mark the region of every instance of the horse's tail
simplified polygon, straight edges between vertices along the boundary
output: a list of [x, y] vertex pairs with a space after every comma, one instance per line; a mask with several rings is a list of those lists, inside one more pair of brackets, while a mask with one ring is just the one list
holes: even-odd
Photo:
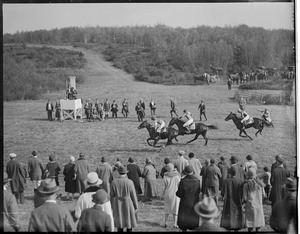
[[207, 125], [205, 126], [209, 128], [207, 129], [211, 129], [214, 130], [218, 129], [218, 127], [214, 125]]

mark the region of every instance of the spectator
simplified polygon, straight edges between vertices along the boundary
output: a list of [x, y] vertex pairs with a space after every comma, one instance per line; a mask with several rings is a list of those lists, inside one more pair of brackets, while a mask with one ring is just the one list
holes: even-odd
[[129, 111], [128, 101], [127, 101], [125, 97], [122, 103], [122, 111], [121, 112], [124, 116], [125, 117], [127, 118]]
[[258, 179], [256, 175], [256, 171], [254, 168], [250, 167], [248, 170], [247, 175], [247, 181], [246, 179], [243, 185], [243, 202], [246, 203], [245, 208], [245, 225], [249, 232], [254, 231], [254, 232], [258, 232], [261, 227], [265, 226], [264, 214], [263, 209], [263, 205], [262, 201], [264, 193], [264, 188], [263, 190], [264, 185], [263, 182]]
[[7, 164], [6, 166], [6, 170], [7, 176], [11, 179], [10, 184], [12, 194], [16, 197], [16, 201], [22, 204], [24, 204], [24, 200], [25, 180], [25, 173], [24, 169], [22, 165], [19, 161], [16, 160], [16, 156], [18, 156], [14, 153], [10, 153], [9, 156], [10, 156], [10, 160]]
[[35, 193], [37, 192], [37, 188], [40, 186], [43, 172], [44, 172], [44, 168], [41, 160], [39, 159], [36, 151], [33, 151], [32, 153], [32, 157], [29, 159], [28, 164], [28, 173], [31, 180], [33, 182], [34, 192]]
[[97, 173], [99, 178], [103, 181], [102, 186], [105, 191], [109, 194], [110, 192], [110, 185], [113, 179], [112, 166], [108, 163], [107, 162], [105, 157], [103, 157], [101, 158], [101, 162], [99, 165], [96, 169], [96, 173]]
[[55, 120], [57, 120], [61, 121], [61, 106], [59, 102], [56, 102], [55, 107]]
[[215, 199], [216, 204], [218, 204], [218, 198], [220, 193], [219, 188], [219, 181], [222, 175], [220, 170], [215, 164], [215, 159], [211, 159], [210, 161], [210, 165], [207, 167], [206, 178], [206, 187], [207, 191], [206, 195]]
[[68, 201], [70, 199], [69, 195], [72, 194], [71, 199], [71, 201], [74, 197], [74, 193], [76, 193], [76, 182], [75, 165], [75, 158], [74, 156], [70, 156], [70, 161], [64, 168], [63, 173], [65, 177], [64, 179], [65, 183], [65, 192], [67, 192], [67, 197]]
[[156, 104], [152, 98], [149, 105], [150, 109], [150, 112], [151, 116], [155, 116], [156, 106]]
[[243, 167], [246, 173], [250, 167], [256, 168], [255, 169], [257, 172], [257, 164], [256, 164], [254, 160], [253, 162], [253, 157], [251, 155], [247, 155], [246, 158], [247, 161], [245, 162]]
[[166, 229], [167, 225], [167, 222], [169, 214], [172, 214], [173, 216], [174, 223], [173, 227], [178, 228], [177, 223], [178, 213], [180, 198], [175, 195], [176, 191], [177, 192], [181, 176], [180, 175], [174, 167], [173, 163], [168, 163], [166, 167], [167, 167], [167, 171], [163, 177], [164, 185], [165, 186], [163, 192], [162, 196], [164, 197], [164, 204], [165, 218], [165, 222], [164, 226]]
[[200, 160], [194, 157], [194, 153], [190, 152], [192, 153], [189, 153], [188, 158], [189, 156], [188, 165], [189, 165], [193, 168], [194, 174], [194, 175], [200, 179], [201, 182], [201, 178], [200, 175], [202, 166], [200, 161], [198, 161]]
[[201, 102], [198, 107], [198, 110], [200, 110], [200, 121], [202, 121], [202, 114], [204, 116], [206, 121], [207, 121], [206, 112], [205, 107], [205, 105], [202, 99]]
[[165, 158], [164, 161], [165, 166], [161, 169], [161, 171], [160, 175], [163, 179], [165, 173], [167, 172], [167, 165], [172, 162], [170, 160], [169, 158]]
[[285, 189], [282, 188], [282, 186], [286, 183], [286, 179], [291, 176], [290, 175], [289, 171], [286, 169], [285, 169], [283, 165], [284, 161], [281, 157], [279, 157], [275, 160], [277, 160], [277, 166], [274, 170], [273, 168], [273, 173], [271, 173], [271, 177], [270, 182], [272, 187], [271, 190], [269, 199], [271, 202], [273, 207], [276, 202], [281, 200], [284, 199], [285, 195]]
[[243, 191], [243, 183], [240, 179], [236, 178], [236, 169], [235, 167], [231, 167], [228, 172], [229, 174], [229, 178], [224, 181], [221, 192], [221, 196], [224, 198], [224, 202], [221, 220], [220, 227], [222, 227], [228, 230], [234, 230], [236, 231], [244, 228], [243, 215], [242, 199]]
[[111, 105], [112, 118], [117, 118], [118, 106], [115, 100], [113, 100], [113, 103]]
[[142, 191], [140, 183], [140, 178], [142, 175], [141, 171], [138, 165], [137, 165], [132, 157], [131, 156], [128, 160], [129, 164], [127, 166], [128, 173], [127, 174], [128, 178], [133, 181], [135, 188], [136, 193], [138, 198], [138, 195], [142, 194]]
[[297, 205], [297, 181], [294, 179], [288, 178], [285, 185], [283, 186], [286, 190], [286, 194], [285, 198], [281, 200], [276, 202], [272, 209], [271, 215], [270, 218], [270, 225], [273, 230], [278, 233], [298, 233], [298, 228]]
[[110, 108], [110, 102], [109, 104], [107, 97], [106, 99], [103, 106], [104, 116], [103, 120], [104, 119], [108, 119]]
[[104, 204], [110, 200], [109, 196], [108, 195], [104, 189], [99, 189], [96, 193], [92, 195], [92, 202], [96, 204], [91, 208], [84, 209], [78, 223], [77, 230], [79, 232], [112, 232], [112, 224], [111, 217], [106, 213], [102, 210], [104, 209], [103, 204]]
[[172, 119], [173, 117], [173, 112], [175, 114], [178, 119], [178, 115], [176, 111], [178, 109], [176, 109], [174, 100], [171, 98], [170, 97], [170, 103], [171, 107], [170, 114]]
[[236, 177], [243, 181], [245, 180], [245, 171], [244, 171], [242, 166], [236, 162], [238, 162], [238, 160], [236, 156], [232, 156], [230, 159], [231, 163], [231, 167], [236, 167]]
[[184, 168], [183, 173], [186, 176], [181, 179], [176, 195], [176, 196], [180, 198], [179, 208], [178, 213], [178, 220], [177, 224], [182, 231], [186, 231], [187, 229], [191, 230], [199, 226], [199, 218], [197, 214], [194, 209], [194, 205], [200, 200], [200, 182], [199, 178], [195, 177], [192, 167], [189, 165]]
[[177, 159], [174, 163], [174, 165], [177, 170], [181, 175], [182, 177], [183, 173], [182, 173], [184, 169], [188, 164], [188, 160], [184, 158], [185, 151], [181, 150], [179, 152], [178, 150], [179, 159]]
[[129, 233], [132, 229], [137, 226], [137, 218], [136, 220], [137, 215], [138, 203], [134, 186], [133, 182], [126, 177], [128, 171], [124, 166], [119, 167], [119, 172], [120, 176], [112, 181], [111, 188], [111, 198], [112, 206], [114, 217], [114, 225], [118, 228], [118, 232], [122, 232], [125, 227]]
[[51, 154], [49, 157], [49, 161], [50, 161], [46, 166], [45, 170], [45, 174], [48, 174], [47, 178], [48, 177], [54, 179], [55, 179], [55, 181], [57, 185], [58, 186], [59, 186], [59, 182], [58, 177], [59, 173], [61, 170], [60, 166], [58, 164], [55, 160], [55, 155]]
[[[278, 160], [279, 158], [279, 161], [283, 161], [282, 155], [278, 154], [280, 155], [276, 155], [275, 158], [275, 162], [272, 164], [271, 169], [271, 174], [273, 173], [274, 169], [278, 167], [278, 166], [282, 164], [278, 162]], [[286, 168], [286, 164], [287, 163], [283, 162], [283, 166], [286, 170], [287, 166]]]
[[194, 209], [196, 213], [200, 216], [201, 220], [201, 225], [193, 230], [195, 231], [193, 232], [220, 232], [221, 230], [215, 223], [214, 218], [215, 218], [219, 215], [220, 211], [215, 202], [214, 199], [213, 199], [209, 197], [205, 197], [202, 201], [195, 204]]
[[[10, 228], [11, 226], [17, 233], [21, 227], [20, 224], [19, 217], [19, 213], [16, 199], [14, 195], [8, 191], [7, 186], [8, 186], [8, 182], [10, 182], [13, 180], [10, 178], [5, 178], [3, 181], [3, 212], [7, 220], [7, 221], [3, 219], [3, 229], [1, 229], [5, 232], [9, 232], [11, 231]], [[7, 224], [8, 222], [9, 226]]]
[[49, 117], [47, 117], [49, 121], [52, 121], [52, 113], [54, 110], [54, 108], [52, 103], [49, 98], [46, 105], [47, 116]]
[[265, 193], [265, 198], [268, 202], [269, 198], [269, 197], [271, 186], [270, 180], [271, 176], [271, 172], [270, 174], [269, 169], [268, 167], [265, 167], [263, 168], [264, 172], [260, 174], [258, 174], [258, 178], [262, 180], [265, 185], [264, 189]]
[[45, 195], [46, 199], [45, 203], [32, 211], [29, 223], [28, 232], [69, 232], [75, 231], [75, 225], [72, 217], [68, 209], [61, 204], [57, 204], [56, 200], [59, 189], [56, 185], [55, 180], [51, 179], [44, 180], [39, 188], [39, 193]]
[[121, 162], [120, 161], [116, 161], [116, 162], [113, 169], [113, 180], [119, 177], [120, 174], [119, 174], [118, 170], [121, 165]]
[[[77, 220], [81, 217], [83, 210], [88, 209], [86, 208], [91, 208], [96, 204], [92, 201], [92, 197], [99, 189], [103, 189], [101, 185], [102, 185], [102, 181], [98, 176], [96, 172], [89, 172], [86, 179], [84, 182], [86, 185], [86, 189], [83, 193], [79, 198], [77, 202], [77, 205], [75, 209], [74, 215]], [[114, 229], [113, 216], [111, 202], [108, 200], [107, 202], [103, 203], [102, 207], [104, 212], [108, 214], [111, 218], [111, 226], [113, 231]]]
[[230, 77], [229, 77], [227, 81], [228, 89], [229, 90], [231, 90], [232, 81]]
[[219, 188], [221, 191], [222, 187], [222, 186], [224, 182], [228, 177], [228, 171], [230, 167], [229, 163], [227, 162], [223, 156], [220, 157], [220, 162], [216, 165], [220, 168], [221, 174], [222, 175], [219, 182], [220, 182], [220, 186]]
[[86, 180], [88, 174], [91, 170], [90, 169], [90, 165], [87, 160], [84, 154], [82, 153], [80, 153], [79, 158], [75, 164], [76, 183], [76, 192], [77, 192], [81, 195], [86, 188], [85, 187], [84, 181]]
[[209, 160], [207, 159], [206, 158], [204, 162], [204, 166], [201, 170], [200, 176], [202, 176], [202, 187], [201, 192], [202, 190], [202, 194], [204, 197], [206, 193], [207, 195], [206, 180], [207, 175], [207, 171], [209, 164]]
[[152, 163], [149, 158], [146, 158], [146, 164], [143, 171], [142, 176], [144, 179], [145, 180], [144, 185], [144, 197], [145, 201], [152, 201], [153, 196], [154, 197], [157, 197], [156, 177], [157, 172], [156, 169]]

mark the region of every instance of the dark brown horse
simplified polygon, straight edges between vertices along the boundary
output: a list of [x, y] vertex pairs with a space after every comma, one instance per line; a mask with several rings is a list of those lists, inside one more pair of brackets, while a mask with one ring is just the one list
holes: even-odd
[[176, 118], [172, 118], [168, 126], [170, 127], [176, 124], [179, 130], [179, 135], [194, 134], [196, 134], [194, 138], [194, 139], [191, 140], [187, 142], [187, 144], [191, 142], [196, 140], [199, 136], [200, 135], [202, 135], [205, 140], [205, 145], [207, 145], [208, 139], [206, 136], [206, 134], [209, 129], [213, 129], [213, 130], [217, 129], [217, 127], [213, 125], [206, 125], [202, 123], [196, 123], [195, 125], [195, 129], [194, 129], [190, 131], [192, 132], [188, 133], [183, 125], [185, 122], [180, 119]]
[[207, 83], [207, 85], [209, 85], [210, 75], [208, 73], [204, 73], [201, 75], [194, 75], [193, 80], [194, 78], [194, 83], [196, 83], [196, 81], [202, 81]]
[[[243, 130], [243, 125], [241, 122], [241, 118], [237, 117], [238, 116], [234, 113], [230, 112], [230, 113], [225, 119], [225, 121], [233, 120], [234, 123], [239, 131], [240, 131], [239, 136], [243, 137], [247, 137], [252, 140], [252, 138], [247, 134], [245, 130], [246, 129], [253, 127], [254, 128], [259, 130], [255, 133], [256, 138], [258, 133], [260, 133], [262, 136], [262, 130], [263, 130], [265, 125], [268, 126], [272, 126], [274, 127], [273, 123], [269, 124], [264, 120], [262, 119], [257, 118], [253, 118], [254, 122], [247, 125], [246, 125], [245, 129], [244, 128]], [[246, 136], [241, 135], [243, 132], [245, 135]]]
[[[170, 127], [168, 127], [166, 128], [166, 132], [161, 133], [160, 137], [155, 128], [146, 120], [142, 122], [138, 127], [139, 130], [145, 128], [148, 130], [150, 136], [147, 140], [148, 145], [150, 146], [157, 147], [162, 147], [160, 146], [155, 146], [157, 142], [161, 139], [168, 139], [166, 146], [172, 144], [172, 140], [174, 139], [178, 142], [177, 138], [175, 138], [179, 135], [179, 131], [174, 128]], [[153, 144], [150, 144], [149, 140], [153, 140]]]

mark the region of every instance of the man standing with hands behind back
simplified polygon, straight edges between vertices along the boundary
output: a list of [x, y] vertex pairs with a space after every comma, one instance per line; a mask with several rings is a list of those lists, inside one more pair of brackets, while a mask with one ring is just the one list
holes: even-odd
[[48, 101], [46, 105], [46, 109], [48, 117], [48, 120], [51, 121], [52, 121], [52, 113], [54, 109], [54, 107], [51, 101], [50, 100], [49, 98]]

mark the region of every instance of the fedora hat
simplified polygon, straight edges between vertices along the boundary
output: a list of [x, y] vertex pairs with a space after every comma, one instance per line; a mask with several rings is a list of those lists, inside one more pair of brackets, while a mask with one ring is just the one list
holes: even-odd
[[119, 166], [118, 172], [120, 173], [118, 174], [127, 174], [128, 171], [127, 171], [126, 167], [122, 166]]
[[92, 195], [93, 201], [96, 204], [103, 204], [108, 201], [110, 200], [110, 198], [106, 191], [103, 189], [98, 189], [96, 193]]
[[88, 185], [89, 186], [96, 186], [102, 184], [102, 180], [99, 178], [97, 173], [95, 172], [90, 172], [89, 174], [88, 172], [87, 178], [84, 182], [84, 184]]
[[35, 152], [34, 150], [32, 153], [33, 156], [36, 156], [37, 154], [36, 150]]
[[185, 154], [185, 151], [181, 150], [180, 151], [179, 149], [178, 154], [181, 156]]
[[3, 183], [4, 184], [5, 184], [11, 181], [13, 179], [6, 177], [8, 178], [4, 178]]
[[234, 163], [238, 161], [237, 157], [236, 156], [232, 156], [230, 159], [230, 161]]
[[195, 204], [194, 209], [197, 214], [202, 217], [207, 218], [213, 218], [218, 216], [220, 212], [219, 213], [219, 209], [216, 204], [214, 199], [210, 197], [205, 197], [202, 201]]
[[48, 195], [56, 193], [58, 190], [59, 192], [59, 186], [58, 188], [54, 179], [46, 179], [44, 180], [43, 180], [41, 184], [38, 188], [39, 193], [44, 195]]
[[192, 175], [194, 173], [193, 168], [189, 165], [187, 165], [184, 169], [182, 173], [185, 175]]
[[17, 155], [15, 153], [11, 153], [9, 154], [10, 158], [15, 158]]
[[286, 183], [286, 184], [282, 186], [284, 188], [290, 191], [296, 191], [297, 189], [297, 183], [295, 179], [287, 178]]

